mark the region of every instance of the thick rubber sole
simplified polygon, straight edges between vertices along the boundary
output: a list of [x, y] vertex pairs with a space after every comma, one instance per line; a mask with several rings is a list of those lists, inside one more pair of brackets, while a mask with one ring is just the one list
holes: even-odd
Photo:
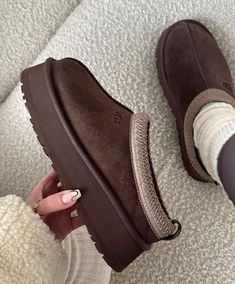
[[[181, 154], [185, 169], [191, 177], [195, 179], [203, 182], [207, 182], [199, 176], [192, 166], [190, 161], [188, 157], [187, 151], [185, 145], [184, 135], [183, 131], [180, 130], [180, 125], [182, 120], [180, 111], [178, 110], [178, 106], [176, 105], [174, 99], [173, 101], [174, 94], [172, 94], [170, 89], [167, 83], [167, 81], [164, 68], [164, 48], [169, 32], [173, 27], [174, 29], [175, 24], [173, 24], [173, 25], [166, 29], [162, 34], [159, 40], [156, 53], [157, 61], [157, 66], [159, 81], [162, 87], [164, 94], [171, 109], [175, 117], [177, 126], [179, 141], [180, 146], [181, 150]], [[209, 30], [203, 25], [200, 23], [196, 21], [192, 20], [184, 20], [181, 22], [187, 22], [196, 24], [206, 31], [208, 33], [213, 37]]]
[[78, 201], [78, 208], [79, 214], [83, 219], [85, 224], [98, 251], [102, 254], [104, 259], [115, 271], [120, 272], [125, 268], [145, 250], [150, 248], [139, 235], [128, 218], [115, 196], [112, 194], [112, 190], [107, 182], [96, 166], [86, 153], [79, 139], [73, 131], [65, 115], [58, 99], [51, 75], [51, 69], [54, 59], [49, 59], [44, 63], [25, 70], [21, 75], [22, 89], [28, 110], [31, 116], [31, 120], [33, 127], [44, 150], [51, 160], [53, 164], [53, 168], [57, 171], [61, 179], [63, 187], [70, 189], [80, 188], [82, 196]]

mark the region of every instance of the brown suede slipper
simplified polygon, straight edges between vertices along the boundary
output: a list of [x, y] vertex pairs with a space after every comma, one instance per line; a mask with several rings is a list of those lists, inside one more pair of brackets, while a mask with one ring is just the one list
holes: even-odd
[[225, 102], [235, 106], [235, 101], [233, 91], [233, 85], [231, 75], [226, 61], [216, 41], [208, 29], [200, 23], [193, 20], [184, 20], [176, 23], [165, 30], [161, 36], [157, 49], [157, 63], [159, 79], [168, 102], [174, 113], [176, 119], [183, 161], [186, 169], [193, 178], [206, 182], [213, 182], [213, 180], [204, 167], [201, 162], [194, 144], [193, 135], [193, 122], [202, 107], [208, 103], [213, 102]]
[[52, 160], [53, 166], [60, 176], [64, 188], [73, 189], [79, 188], [82, 195], [78, 202], [78, 210], [84, 221], [99, 252], [103, 254], [106, 261], [114, 270], [121, 271], [153, 243], [163, 239], [173, 239], [180, 233], [180, 224], [176, 221], [170, 219], [162, 203], [152, 168], [148, 150], [148, 131], [149, 119], [147, 115], [142, 113], [135, 114], [124, 106], [112, 99], [96, 80], [90, 72], [81, 62], [68, 58], [61, 60], [49, 59], [44, 63], [25, 70], [22, 74], [21, 80], [23, 84], [22, 89], [35, 131], [46, 153]]

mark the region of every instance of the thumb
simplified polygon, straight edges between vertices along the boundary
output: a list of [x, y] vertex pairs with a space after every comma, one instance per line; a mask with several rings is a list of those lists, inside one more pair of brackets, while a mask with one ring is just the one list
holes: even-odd
[[49, 196], [41, 200], [39, 204], [38, 213], [41, 215], [48, 215], [48, 214], [63, 210], [73, 206], [81, 195], [80, 191], [77, 189], [75, 190], [66, 190]]

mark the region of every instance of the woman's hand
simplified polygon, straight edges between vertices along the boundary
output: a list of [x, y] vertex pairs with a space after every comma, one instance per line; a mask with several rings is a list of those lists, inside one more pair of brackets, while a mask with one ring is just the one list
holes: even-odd
[[43, 220], [55, 234], [56, 238], [62, 240], [72, 231], [78, 228], [84, 224], [80, 216], [71, 217], [71, 213], [77, 208], [75, 204], [77, 200], [81, 195], [79, 190], [74, 191], [70, 190], [64, 190], [56, 185], [59, 183], [59, 177], [55, 171], [51, 170], [48, 175], [41, 180], [34, 188], [25, 201], [28, 205], [32, 206], [40, 200], [39, 205], [38, 212]]

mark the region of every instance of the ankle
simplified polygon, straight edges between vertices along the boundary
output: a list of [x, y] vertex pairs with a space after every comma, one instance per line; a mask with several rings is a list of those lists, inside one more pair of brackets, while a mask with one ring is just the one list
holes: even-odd
[[224, 103], [220, 103], [216, 102], [214, 103], [210, 103], [203, 107], [196, 117], [193, 124], [194, 134], [194, 141], [195, 145], [199, 152], [199, 156], [208, 173], [209, 173], [214, 180], [215, 180], [221, 185], [221, 181], [218, 172], [217, 166], [218, 162], [218, 158], [223, 146], [235, 133], [235, 109], [231, 105]]
[[218, 158], [218, 174], [225, 190], [235, 205], [235, 178], [234, 180], [235, 172], [235, 133], [224, 145], [222, 148]]

